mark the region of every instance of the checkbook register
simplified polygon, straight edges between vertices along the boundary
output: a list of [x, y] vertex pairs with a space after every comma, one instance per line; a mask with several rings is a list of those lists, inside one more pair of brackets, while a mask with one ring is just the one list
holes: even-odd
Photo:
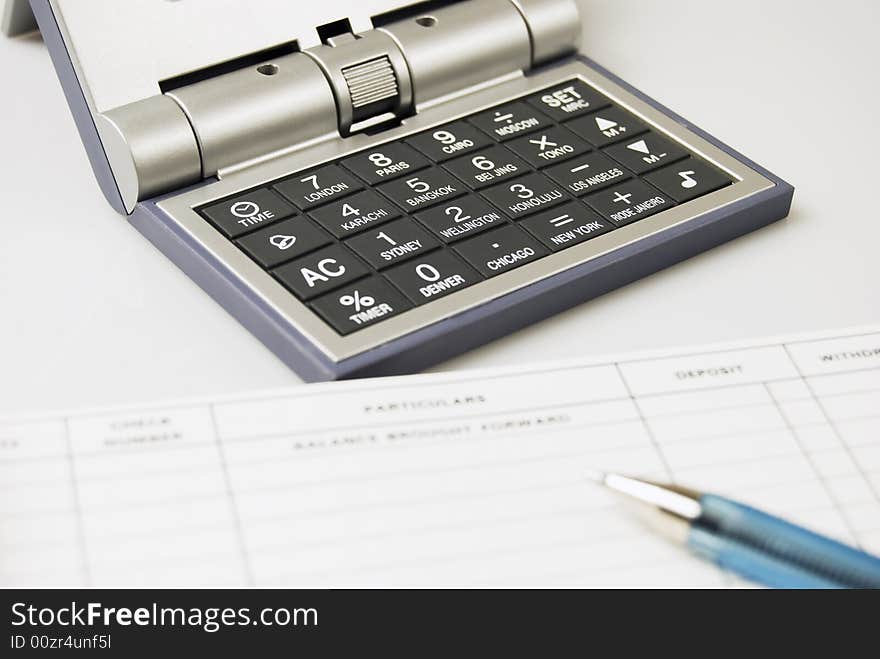
[[788, 215], [794, 188], [638, 91], [579, 52], [582, 19], [573, 0], [466, 0], [407, 4], [398, 0], [319, 1], [257, 0], [218, 3], [214, 0], [20, 0], [6, 4], [5, 29], [11, 35], [39, 28], [56, 68], [100, 186], [114, 208], [303, 378], [310, 381], [413, 372], [523, 327]]

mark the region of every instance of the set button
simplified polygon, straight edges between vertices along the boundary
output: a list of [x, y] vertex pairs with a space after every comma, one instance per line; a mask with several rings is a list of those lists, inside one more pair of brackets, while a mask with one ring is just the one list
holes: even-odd
[[638, 175], [665, 166], [685, 157], [689, 154], [680, 146], [654, 133], [648, 133], [639, 137], [605, 149], [605, 153]]
[[274, 269], [272, 273], [301, 300], [309, 300], [364, 276], [369, 272], [366, 266], [352, 253], [341, 245], [331, 245], [307, 256]]
[[453, 158], [470, 153], [478, 149], [491, 145], [492, 141], [484, 134], [472, 126], [463, 121], [457, 121], [420, 134], [406, 140], [405, 143], [413, 147], [435, 162], [440, 163]]
[[329, 235], [302, 216], [281, 221], [237, 240], [236, 244], [264, 268], [269, 269], [321, 247], [331, 242]]
[[520, 223], [545, 245], [553, 251], [559, 251], [587, 241], [611, 231], [616, 228], [612, 223], [605, 219], [583, 204], [572, 202], [543, 213], [527, 218]]
[[368, 184], [375, 185], [384, 181], [395, 179], [425, 167], [431, 164], [425, 157], [406, 144], [398, 143], [388, 143], [341, 161], [344, 167], [358, 176]]
[[493, 277], [517, 268], [542, 257], [548, 254], [548, 250], [538, 241], [519, 227], [508, 225], [455, 245], [455, 250], [470, 264], [486, 277]]
[[486, 190], [483, 194], [492, 203], [514, 220], [563, 202], [569, 199], [563, 188], [542, 174], [534, 173], [509, 183], [503, 184]]
[[593, 152], [548, 169], [545, 173], [567, 189], [567, 191], [577, 196], [582, 196], [621, 182], [630, 176], [616, 163], [609, 158], [598, 152]]
[[480, 150], [470, 155], [453, 160], [445, 165], [446, 168], [474, 189], [480, 189], [504, 180], [519, 176], [529, 171], [528, 166], [520, 159], [502, 146], [495, 146]]
[[312, 308], [341, 335], [346, 335], [392, 317], [412, 308], [412, 304], [399, 292], [379, 276], [373, 276], [324, 296], [311, 303]]
[[566, 126], [596, 147], [604, 147], [626, 139], [634, 137], [649, 130], [645, 124], [624, 110], [613, 106], [590, 115], [581, 117], [568, 122]]
[[479, 233], [499, 225], [505, 222], [505, 218], [500, 212], [485, 201], [475, 196], [471, 195], [435, 207], [418, 214], [417, 219], [443, 241], [448, 244]]
[[273, 187], [301, 210], [306, 210], [337, 199], [362, 189], [362, 185], [350, 175], [336, 165], [328, 165], [312, 171], [298, 174], [293, 177], [279, 183]]
[[320, 207], [309, 212], [309, 216], [339, 239], [345, 238], [400, 216], [401, 214], [394, 204], [372, 191], [367, 190], [333, 203]]
[[540, 168], [575, 157], [591, 150], [591, 146], [566, 128], [560, 127], [553, 127], [513, 141], [508, 144], [511, 149], [536, 168]]
[[277, 194], [267, 189], [260, 189], [214, 204], [202, 209], [201, 213], [206, 217], [227, 237], [234, 239], [248, 232], [286, 217], [296, 214], [295, 208]]
[[670, 167], [649, 174], [644, 178], [681, 204], [724, 187], [731, 183], [731, 179], [725, 174], [710, 165], [693, 158], [689, 158]]
[[434, 167], [383, 185], [377, 188], [406, 211], [412, 212], [461, 195], [465, 193], [465, 189], [462, 183], [449, 173], [439, 168]]
[[394, 268], [385, 273], [389, 280], [402, 291], [418, 306], [461, 290], [483, 279], [478, 273], [449, 251], [437, 251]]
[[377, 269], [385, 268], [433, 249], [439, 245], [437, 240], [410, 218], [404, 218], [349, 239], [346, 244], [373, 267]]
[[603, 217], [613, 222], [618, 226], [624, 226], [672, 207], [676, 205], [670, 198], [644, 183], [638, 180], [631, 180], [618, 186], [592, 195], [586, 199], [587, 203]]
[[548, 127], [553, 124], [545, 115], [523, 102], [513, 102], [476, 115], [470, 119], [473, 124], [499, 141], [505, 141], [539, 129]]
[[609, 105], [609, 101], [605, 97], [582, 81], [576, 80], [565, 83], [531, 96], [526, 99], [529, 104], [537, 108], [560, 122]]

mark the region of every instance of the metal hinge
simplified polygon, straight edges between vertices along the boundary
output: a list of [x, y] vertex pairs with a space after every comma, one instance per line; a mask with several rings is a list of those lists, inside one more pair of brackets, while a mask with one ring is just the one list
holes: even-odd
[[128, 210], [141, 200], [188, 185], [221, 172], [329, 135], [344, 137], [367, 127], [407, 117], [423, 105], [483, 83], [530, 69], [576, 49], [581, 28], [575, 0], [462, 0], [431, 11], [413, 14], [358, 34], [340, 34], [315, 47], [204, 80], [97, 115], [96, 123]]

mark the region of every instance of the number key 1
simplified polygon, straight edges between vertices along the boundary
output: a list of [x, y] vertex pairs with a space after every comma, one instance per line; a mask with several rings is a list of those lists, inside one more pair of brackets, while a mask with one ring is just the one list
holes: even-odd
[[438, 242], [415, 222], [410, 218], [395, 221], [349, 239], [346, 244], [373, 267], [377, 269], [381, 269], [400, 262], [426, 252], [438, 246]]

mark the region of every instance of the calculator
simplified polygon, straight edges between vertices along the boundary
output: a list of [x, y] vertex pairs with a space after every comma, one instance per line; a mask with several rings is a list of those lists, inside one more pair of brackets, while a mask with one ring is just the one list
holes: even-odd
[[49, 48], [103, 192], [128, 221], [306, 381], [415, 372], [569, 308], [788, 215], [794, 188], [643, 94], [579, 52], [581, 20], [574, 0], [468, 0], [406, 4], [384, 0], [361, 0], [354, 15], [349, 3], [325, 2], [313, 7], [277, 0], [256, 0], [219, 9], [207, 0], [131, 4], [118, 13], [118, 0], [37, 0], [7, 5], [7, 32], [25, 31], [35, 19]]

